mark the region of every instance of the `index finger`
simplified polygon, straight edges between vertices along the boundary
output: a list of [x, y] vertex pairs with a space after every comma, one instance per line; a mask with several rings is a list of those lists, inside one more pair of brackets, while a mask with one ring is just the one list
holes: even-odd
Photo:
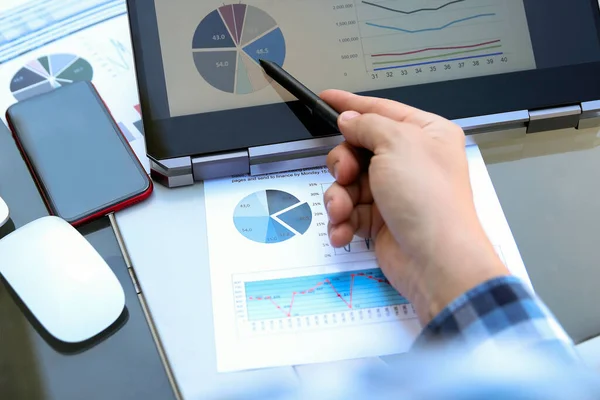
[[411, 123], [419, 126], [424, 127], [436, 121], [439, 117], [430, 113], [395, 101], [382, 98], [363, 96], [340, 90], [330, 89], [321, 93], [320, 97], [340, 113], [347, 111], [355, 111], [362, 114], [374, 113], [397, 121]]
[[415, 125], [404, 122], [400, 122], [378, 114], [359, 114], [353, 111], [341, 113], [338, 123], [341, 133], [349, 144], [355, 147], [366, 149], [376, 155], [392, 150], [397, 146], [398, 142], [402, 140], [402, 135], [420, 130]]

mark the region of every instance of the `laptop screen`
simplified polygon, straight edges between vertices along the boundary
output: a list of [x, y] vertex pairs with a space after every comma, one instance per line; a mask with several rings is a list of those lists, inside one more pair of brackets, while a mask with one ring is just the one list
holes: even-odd
[[333, 87], [354, 92], [359, 92], [499, 74], [600, 60], [600, 50], [589, 1], [492, 0], [423, 0], [287, 1], [259, 0], [225, 5], [220, 1], [188, 1], [156, 0], [155, 5], [170, 117], [270, 104], [294, 99], [267, 79], [258, 63], [260, 58], [276, 62], [316, 92]]
[[213, 153], [311, 138], [317, 135], [332, 134], [288, 93], [267, 77], [258, 63], [259, 58], [274, 61], [315, 92], [333, 88], [400, 101], [454, 119], [573, 104], [600, 99], [600, 50], [599, 31], [600, 11], [597, 0], [257, 0], [224, 2], [220, 0], [128, 0], [130, 19], [148, 154], [157, 159]]

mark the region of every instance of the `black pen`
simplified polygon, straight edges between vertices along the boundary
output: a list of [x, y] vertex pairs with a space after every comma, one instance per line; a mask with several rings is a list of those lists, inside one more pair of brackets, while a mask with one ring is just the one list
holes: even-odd
[[338, 131], [338, 122], [339, 113], [330, 106], [318, 96], [310, 90], [276, 63], [261, 59], [259, 61], [262, 67], [267, 74], [312, 111], [313, 115], [317, 115]]

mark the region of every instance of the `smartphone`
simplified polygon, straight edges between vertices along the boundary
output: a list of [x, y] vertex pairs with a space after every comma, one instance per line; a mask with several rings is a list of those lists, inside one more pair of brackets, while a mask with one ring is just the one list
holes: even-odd
[[27, 99], [8, 108], [6, 118], [16, 143], [34, 178], [50, 212], [76, 226], [127, 207], [148, 197], [154, 188], [151, 180], [91, 82], [83, 81], [61, 87], [52, 91]]

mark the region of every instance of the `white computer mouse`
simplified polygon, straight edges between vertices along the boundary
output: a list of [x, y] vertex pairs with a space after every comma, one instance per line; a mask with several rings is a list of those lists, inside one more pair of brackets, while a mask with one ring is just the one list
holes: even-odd
[[1, 227], [8, 221], [9, 217], [9, 210], [7, 205], [1, 197], [0, 198], [0, 227]]
[[101, 333], [116, 321], [124, 309], [125, 299], [123, 288], [112, 270], [100, 255], [78, 231], [67, 222], [57, 217], [50, 216], [38, 219], [16, 230], [0, 240], [0, 273], [43, 327], [58, 340], [68, 343], [77, 343], [85, 341]]

